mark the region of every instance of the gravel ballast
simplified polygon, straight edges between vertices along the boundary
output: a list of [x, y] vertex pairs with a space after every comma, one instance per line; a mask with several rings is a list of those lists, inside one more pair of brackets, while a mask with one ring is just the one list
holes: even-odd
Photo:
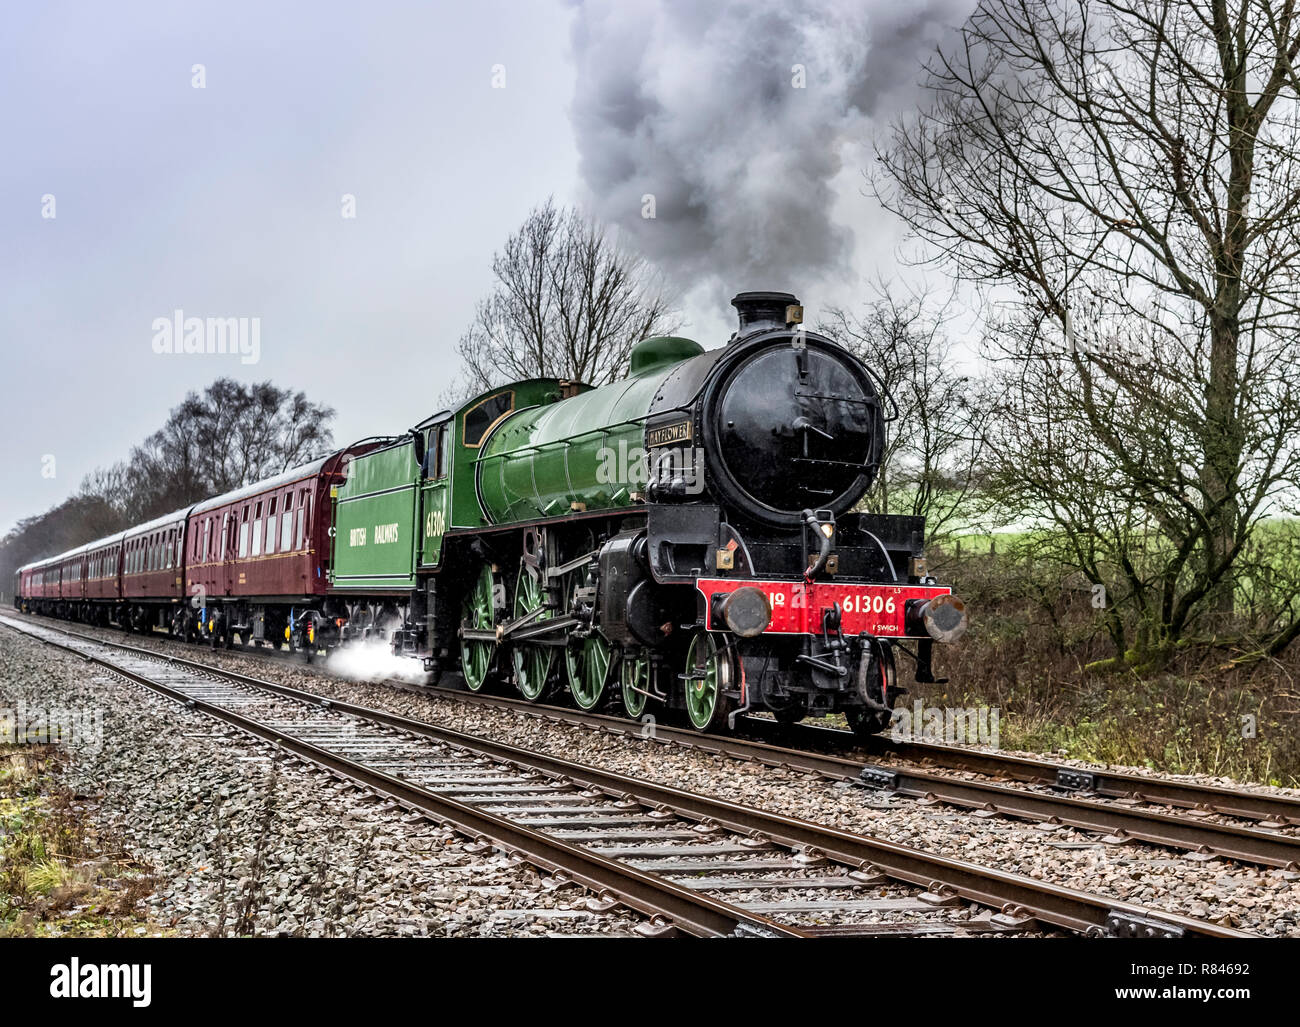
[[97, 814], [152, 868], [158, 885], [148, 900], [150, 918], [182, 935], [399, 936], [465, 937], [629, 934], [642, 920], [624, 911], [595, 914], [584, 909], [588, 894], [572, 885], [550, 891], [534, 868], [500, 852], [466, 853], [470, 840], [361, 789], [277, 756], [270, 746], [11, 630], [0, 626], [0, 707], [35, 709], [98, 709], [102, 718], [102, 740], [71, 742], [63, 783], [98, 802]]
[[[131, 636], [128, 641], [288, 685], [409, 716], [569, 759], [865, 834], [1139, 904], [1274, 936], [1300, 936], [1300, 874], [1218, 860], [1200, 861], [1185, 854], [1143, 845], [1108, 846], [1086, 833], [1067, 828], [1046, 832], [1027, 823], [999, 818], [985, 819], [967, 812], [869, 792], [850, 785], [656, 743], [652, 739], [609, 735], [458, 700], [423, 696], [372, 683], [339, 680], [288, 662], [232, 653], [216, 653], [155, 638], [144, 640]], [[121, 641], [121, 633], [105, 632], [103, 636]]]

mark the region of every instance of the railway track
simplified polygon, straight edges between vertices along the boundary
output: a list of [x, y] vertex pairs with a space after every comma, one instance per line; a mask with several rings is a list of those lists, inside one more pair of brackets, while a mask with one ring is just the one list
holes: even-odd
[[[1046, 831], [1068, 827], [1097, 833], [1106, 845], [1149, 844], [1189, 853], [1192, 858], [1223, 858], [1300, 874], [1300, 835], [1285, 832], [1300, 826], [1300, 799], [1091, 768], [1068, 767], [1049, 761], [921, 741], [896, 741], [883, 735], [864, 743], [850, 732], [808, 724], [783, 725], [767, 718], [743, 717], [738, 721], [741, 735], [707, 734], [655, 721], [652, 732], [628, 719], [454, 687], [417, 685], [392, 679], [384, 684], [401, 690], [509, 709], [524, 715], [600, 731], [641, 735], [657, 742], [782, 767], [838, 781], [849, 781], [893, 795], [975, 811], [979, 816], [1002, 816], [1036, 822]], [[261, 650], [232, 650], [242, 655], [284, 663], [285, 655]], [[892, 761], [879, 766], [843, 753], [849, 750]], [[930, 772], [926, 767], [985, 776], [986, 780]], [[1029, 785], [1035, 790], [1007, 786], [1007, 780]], [[1216, 822], [1214, 816], [1240, 822]]]
[[[1200, 815], [1211, 814], [1258, 822], [1261, 827], [1275, 829], [1300, 825], [1300, 798], [1090, 767], [1073, 767], [1046, 760], [917, 740], [894, 740], [882, 735], [866, 744], [867, 753], [1078, 792], [1131, 803], [1187, 809]], [[780, 738], [813, 749], [850, 747], [861, 748], [863, 744], [849, 731], [808, 724], [791, 725], [792, 730], [767, 719], [750, 718], [746, 728], [771, 739]]]
[[1245, 932], [1116, 900], [626, 776], [128, 645], [0, 617], [0, 623], [71, 653], [259, 738], [316, 768], [373, 790], [489, 845], [517, 853], [564, 883], [577, 883], [596, 893], [590, 907], [597, 911], [620, 904], [649, 916], [646, 933], [783, 937], [948, 934], [1059, 929], [1093, 936], [1244, 937]]
[[[858, 784], [892, 794], [972, 810], [981, 815], [1002, 816], [1033, 821], [1046, 830], [1067, 826], [1099, 833], [1106, 844], [1145, 843], [1187, 852], [1205, 858], [1223, 858], [1300, 873], [1300, 837], [1275, 829], [1300, 823], [1300, 800], [1155, 779], [1150, 792], [1137, 792], [1135, 786], [1148, 780], [1144, 777], [1078, 770], [1021, 758], [923, 743], [894, 743], [883, 737], [877, 749], [911, 761], [930, 759], [933, 748], [941, 751], [947, 769], [1011, 776], [999, 770], [1004, 760], [1023, 775], [1015, 779], [1042, 785], [1057, 784], [1056, 770], [1073, 775], [1067, 795], [1013, 788], [999, 782], [958, 778], [898, 764], [874, 765], [853, 758], [807, 749], [790, 748], [735, 735], [707, 734], [656, 722], [651, 729], [625, 719], [455, 688], [439, 686], [415, 689], [421, 693], [496, 706], [550, 721], [646, 738], [654, 742], [723, 755]], [[1186, 805], [1196, 796], [1195, 812], [1259, 820], [1265, 811], [1278, 818], [1252, 826], [1220, 823], [1127, 804], [1142, 802], [1158, 807], [1166, 795], [1178, 795]], [[788, 737], [791, 728], [770, 720], [745, 717], [739, 726], [773, 738]], [[1096, 777], [1101, 787], [1091, 788], [1074, 782]], [[814, 731], [844, 735], [858, 743], [851, 733], [812, 727]]]

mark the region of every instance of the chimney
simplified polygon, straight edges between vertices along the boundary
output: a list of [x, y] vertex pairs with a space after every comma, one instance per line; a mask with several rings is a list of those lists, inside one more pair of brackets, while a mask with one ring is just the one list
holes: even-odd
[[756, 291], [739, 293], [730, 302], [739, 311], [739, 324], [738, 337], [761, 331], [786, 328], [803, 321], [803, 311], [796, 296], [788, 292]]

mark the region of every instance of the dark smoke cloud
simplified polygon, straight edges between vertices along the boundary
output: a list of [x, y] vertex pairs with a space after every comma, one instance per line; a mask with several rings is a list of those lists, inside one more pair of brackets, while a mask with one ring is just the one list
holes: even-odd
[[[834, 210], [838, 194], [857, 192], [871, 128], [917, 100], [921, 63], [950, 26], [962, 23], [974, 5], [973, 0], [659, 0], [578, 0], [572, 39], [578, 77], [572, 114], [592, 214], [621, 228], [680, 285], [689, 289], [712, 282], [716, 289], [783, 287], [848, 273], [856, 230], [869, 233], [871, 226], [838, 224]], [[655, 219], [642, 217], [644, 194], [655, 196]], [[806, 88], [794, 88], [795, 64], [805, 67]]]

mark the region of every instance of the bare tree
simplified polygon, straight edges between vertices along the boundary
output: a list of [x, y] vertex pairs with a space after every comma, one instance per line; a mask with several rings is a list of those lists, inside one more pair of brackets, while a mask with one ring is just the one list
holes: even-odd
[[124, 472], [134, 514], [145, 518], [277, 474], [328, 450], [333, 444], [328, 424], [335, 414], [331, 408], [311, 403], [304, 393], [275, 387], [271, 382], [244, 384], [229, 378], [216, 379], [202, 394], [190, 393], [170, 414], [165, 425], [133, 450]]
[[14, 570], [28, 561], [49, 556], [220, 493], [266, 478], [331, 450], [333, 443], [329, 424], [335, 413], [330, 407], [311, 403], [303, 393], [275, 387], [271, 382], [244, 384], [222, 377], [200, 394], [191, 392], [170, 413], [164, 426], [131, 451], [129, 459], [91, 472], [83, 480], [77, 494], [55, 508], [22, 521], [0, 541], [0, 581], [10, 581]]
[[877, 298], [856, 314], [832, 308], [817, 327], [856, 354], [876, 373], [897, 406], [897, 416], [889, 427], [881, 468], [863, 504], [873, 512], [907, 513], [926, 518], [928, 541], [941, 544], [955, 532], [971, 530], [978, 512], [988, 422], [992, 409], [979, 380], [961, 372], [946, 332], [945, 308], [923, 292], [902, 297], [882, 287]]
[[494, 289], [477, 307], [473, 322], [456, 346], [464, 362], [464, 382], [458, 391], [468, 395], [510, 380], [551, 376], [601, 385], [625, 376], [630, 348], [641, 339], [674, 331], [679, 322], [660, 278], [642, 258], [621, 249], [598, 224], [574, 209], [558, 209], [551, 199], [532, 211], [493, 259]]
[[1290, 508], [1300, 471], [1294, 440], [1300, 425], [1300, 381], [1292, 355], [1300, 274], [1300, 85], [1293, 62], [1300, 50], [1293, 0], [1048, 0], [984, 0], [953, 46], [938, 53], [928, 69], [934, 103], [892, 133], [875, 178], [879, 197], [964, 278], [1014, 294], [993, 321], [995, 355], [1004, 358], [1003, 430], [998, 446], [1007, 498], [1063, 537], [1093, 535], [1102, 563], [1076, 553], [1076, 565], [1094, 575], [1123, 568], [1126, 630], [1119, 611], [1110, 614], [1122, 661], [1158, 667], [1194, 628], [1245, 650], [1276, 653], [1300, 632], [1300, 617], [1289, 597], [1273, 617], [1229, 634], [1245, 557], [1264, 517]]

